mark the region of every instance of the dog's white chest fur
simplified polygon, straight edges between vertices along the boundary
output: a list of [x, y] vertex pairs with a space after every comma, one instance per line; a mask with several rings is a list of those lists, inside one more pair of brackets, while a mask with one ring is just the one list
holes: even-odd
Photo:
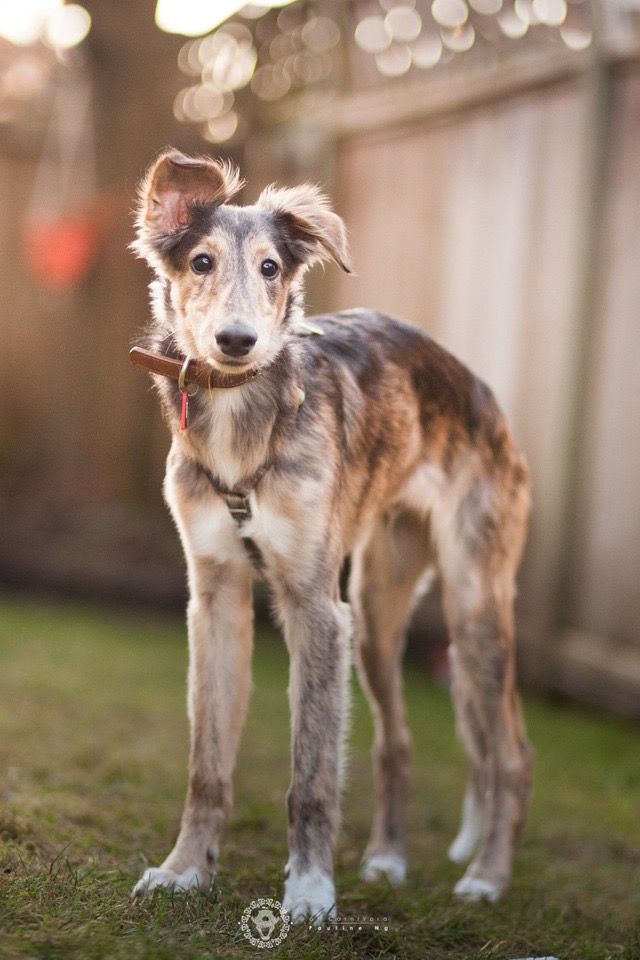
[[251, 518], [242, 524], [242, 534], [251, 538], [267, 556], [273, 554], [283, 557], [292, 557], [295, 553], [298, 537], [298, 531], [295, 523], [290, 519], [281, 515], [269, 505], [264, 498], [259, 498], [253, 493], [250, 499], [252, 513]]
[[214, 391], [206, 412], [210, 422], [204, 432], [206, 440], [202, 441], [188, 432], [178, 437], [178, 441], [187, 455], [206, 467], [228, 490], [237, 487], [242, 481], [256, 473], [266, 458], [268, 442], [268, 433], [261, 444], [249, 445], [241, 434], [238, 419], [247, 402], [242, 386], [234, 389]]

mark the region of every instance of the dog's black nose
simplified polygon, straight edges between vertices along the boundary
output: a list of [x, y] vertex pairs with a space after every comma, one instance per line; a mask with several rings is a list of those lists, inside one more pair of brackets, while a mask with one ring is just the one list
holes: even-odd
[[257, 341], [257, 334], [252, 328], [244, 324], [237, 323], [229, 325], [220, 329], [216, 334], [216, 340], [218, 345], [223, 353], [229, 356], [238, 357], [243, 356], [249, 353]]

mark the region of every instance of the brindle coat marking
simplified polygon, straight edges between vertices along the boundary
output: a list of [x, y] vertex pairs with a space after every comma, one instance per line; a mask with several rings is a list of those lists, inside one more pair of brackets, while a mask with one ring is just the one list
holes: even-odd
[[[433, 569], [441, 576], [451, 639], [457, 721], [472, 764], [461, 828], [449, 854], [458, 863], [475, 856], [455, 891], [470, 899], [499, 897], [509, 882], [514, 841], [524, 819], [530, 789], [531, 759], [515, 683], [513, 601], [529, 506], [527, 471], [489, 389], [420, 330], [370, 311], [356, 310], [315, 318], [325, 337], [296, 337], [303, 273], [312, 262], [328, 258], [350, 269], [344, 226], [314, 187], [265, 191], [254, 206], [238, 207], [228, 202], [241, 183], [234, 170], [205, 158], [193, 160], [171, 151], [157, 159], [141, 188], [136, 249], [154, 267], [154, 320], [148, 340], [157, 349], [177, 349], [226, 370], [258, 365], [261, 375], [243, 387], [193, 397], [189, 430], [178, 431], [179, 398], [175, 385], [159, 378], [157, 385], [172, 438], [164, 490], [184, 546], [189, 576], [189, 706], [191, 749], [187, 800], [176, 845], [160, 868], [147, 870], [134, 892], [144, 893], [159, 885], [182, 888], [208, 884], [214, 876], [221, 829], [232, 803], [232, 772], [249, 693], [252, 634], [251, 584], [254, 571], [223, 500], [207, 481], [203, 467], [231, 489], [268, 463], [270, 467], [250, 495], [252, 515], [243, 530], [260, 548], [290, 655], [292, 777], [287, 799], [290, 849], [284, 903], [295, 919], [335, 910], [332, 863], [339, 818], [339, 795], [352, 631], [358, 667], [375, 719], [376, 807], [372, 835], [362, 864], [365, 879], [385, 874], [395, 883], [405, 879], [405, 812], [411, 746], [402, 697], [401, 660], [405, 627], [415, 595]], [[239, 360], [224, 353], [216, 337], [229, 323], [249, 325], [258, 338], [249, 353]], [[339, 594], [339, 571], [347, 554], [352, 556], [350, 597], [353, 621]], [[196, 274], [195, 258], [208, 255], [212, 269]], [[265, 259], [276, 262], [277, 276], [265, 278]], [[307, 394], [302, 407], [296, 399], [301, 385]]]

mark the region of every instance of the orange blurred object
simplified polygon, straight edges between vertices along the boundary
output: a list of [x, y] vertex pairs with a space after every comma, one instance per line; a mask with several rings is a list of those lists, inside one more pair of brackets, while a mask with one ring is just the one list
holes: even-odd
[[25, 226], [24, 237], [28, 262], [34, 276], [43, 285], [49, 288], [59, 290], [73, 287], [88, 274], [96, 255], [98, 244], [98, 225], [91, 216], [78, 214], [62, 216], [41, 221], [33, 220]]

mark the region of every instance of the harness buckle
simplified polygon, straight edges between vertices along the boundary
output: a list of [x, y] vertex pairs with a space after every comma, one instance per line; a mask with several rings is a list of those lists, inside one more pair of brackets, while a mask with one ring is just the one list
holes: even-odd
[[224, 498], [230, 513], [232, 517], [236, 522], [240, 523], [252, 517], [248, 494], [233, 492], [224, 493]]

